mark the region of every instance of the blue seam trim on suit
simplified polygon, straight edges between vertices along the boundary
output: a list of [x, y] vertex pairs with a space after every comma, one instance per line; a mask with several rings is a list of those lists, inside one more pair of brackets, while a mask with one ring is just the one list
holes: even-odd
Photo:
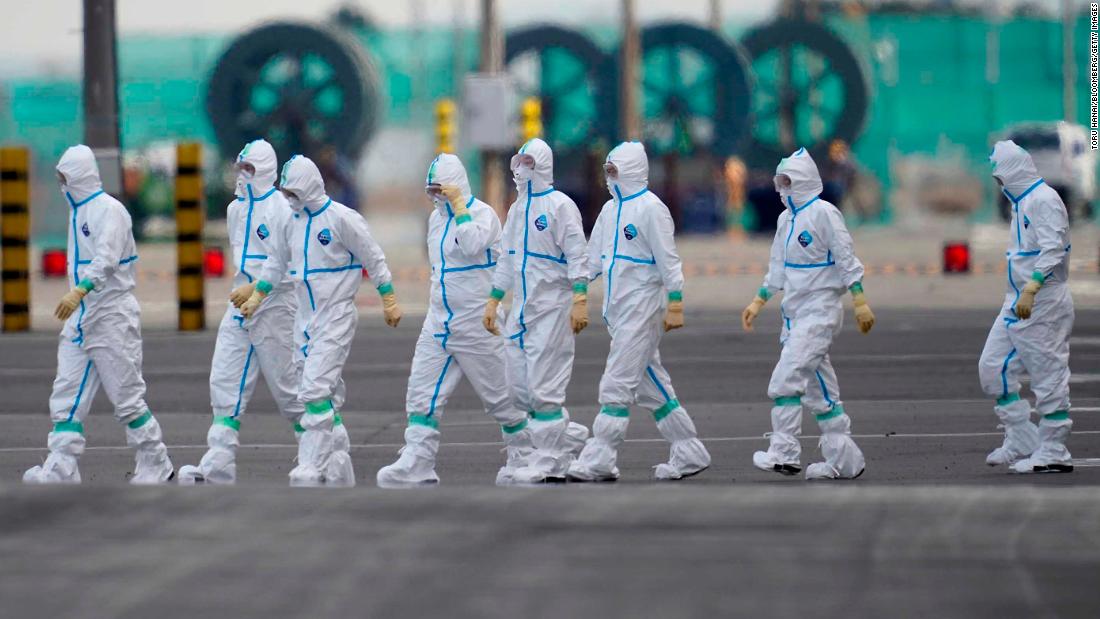
[[667, 403], [672, 400], [672, 399], [666, 389], [661, 385], [656, 376], [651, 366], [647, 366], [646, 370], [649, 376], [649, 377], [661, 393]]
[[1003, 387], [1002, 397], [1008, 397], [1008, 390], [1007, 373], [1010, 361], [1015, 356], [1017, 351], [1014, 347], [1013, 349], [1006, 357], [1004, 362], [1003, 362], [1001, 374]]
[[231, 416], [233, 418], [239, 417], [241, 403], [249, 369], [254, 350], [254, 346], [250, 345], [245, 364], [243, 369], [239, 387], [238, 398], [234, 412]]
[[450, 364], [453, 359], [453, 356], [449, 355], [444, 365], [436, 384], [430, 404], [429, 411], [427, 416], [431, 418], [434, 414], [436, 403], [441, 387], [443, 381]]
[[824, 398], [829, 406], [831, 407], [835, 406], [835, 402], [831, 398], [829, 395], [826, 384], [820, 372], [820, 371], [815, 370], [815, 373], [818, 379]]
[[71, 422], [78, 408], [92, 365], [92, 361], [90, 359], [86, 364], [86, 365], [80, 385], [73, 405], [66, 422]]

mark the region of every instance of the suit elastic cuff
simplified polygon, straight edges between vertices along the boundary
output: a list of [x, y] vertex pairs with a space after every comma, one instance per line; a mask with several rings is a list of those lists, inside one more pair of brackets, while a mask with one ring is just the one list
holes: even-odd
[[588, 288], [587, 282], [583, 281], [575, 281], [573, 284], [573, 292], [576, 294], [587, 294]]
[[266, 295], [270, 294], [270, 293], [273, 288], [272, 284], [264, 280], [259, 280], [256, 284], [255, 289]]
[[490, 293], [490, 297], [498, 301], [502, 300], [505, 295], [505, 291], [494, 287]]
[[1035, 281], [1041, 285], [1045, 282], [1045, 277], [1042, 272], [1037, 270], [1032, 273], [1031, 278], [1034, 282]]
[[394, 293], [394, 288], [391, 282], [387, 282], [377, 287], [377, 290], [380, 296], [383, 296]]
[[85, 278], [78, 283], [76, 287], [83, 289], [85, 293], [91, 292], [95, 287], [94, 283], [90, 279]]
[[683, 296], [682, 291], [670, 291], [668, 294], [668, 300], [671, 302], [683, 301]]

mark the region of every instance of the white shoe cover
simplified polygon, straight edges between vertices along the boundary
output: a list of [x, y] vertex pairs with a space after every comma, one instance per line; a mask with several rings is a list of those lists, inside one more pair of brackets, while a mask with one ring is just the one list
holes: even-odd
[[616, 481], [619, 477], [619, 470], [616, 465], [617, 461], [617, 449], [624, 442], [629, 422], [629, 417], [621, 417], [600, 413], [596, 417], [593, 427], [593, 436], [589, 438], [577, 459], [569, 466], [568, 479], [581, 482]]
[[789, 476], [796, 475], [802, 471], [802, 467], [797, 461], [792, 463], [781, 462], [777, 459], [776, 454], [770, 451], [756, 451], [753, 455], [753, 463], [755, 467], [763, 471], [774, 472]]
[[180, 468], [178, 475], [178, 483], [182, 485], [192, 485], [196, 483], [204, 483], [226, 485], [234, 484], [236, 480], [236, 465], [235, 460], [236, 450], [239, 446], [239, 435], [236, 430], [220, 423], [213, 423], [208, 431], [207, 438], [208, 449], [202, 457], [198, 466], [186, 465]]
[[995, 406], [994, 410], [1001, 422], [1000, 428], [1004, 429], [1005, 437], [1002, 445], [991, 452], [986, 459], [986, 464], [991, 466], [1004, 465], [1011, 465], [1035, 452], [1040, 446], [1039, 430], [1035, 424], [1030, 421], [1030, 405], [1026, 400], [1018, 399], [1010, 403]]
[[155, 417], [150, 416], [147, 421], [137, 428], [126, 427], [127, 444], [135, 449], [135, 468], [129, 482], [135, 485], [152, 485], [165, 483], [171, 480], [175, 473], [173, 465], [167, 454], [167, 449], [162, 439], [162, 433], [159, 423]]
[[863, 473], [865, 466], [864, 456], [850, 436], [850, 419], [846, 414], [842, 413], [835, 417], [819, 422], [822, 435], [819, 441], [819, 447], [825, 459], [825, 463], [814, 463], [806, 468], [806, 479], [854, 479]]
[[519, 431], [512, 433], [502, 432], [502, 437], [505, 444], [506, 462], [499, 470], [495, 481], [496, 485], [507, 485], [519, 483], [515, 476], [517, 471], [530, 466], [530, 461], [535, 451], [530, 428], [526, 427]]
[[518, 483], [530, 484], [535, 483], [565, 481], [571, 463], [583, 448], [589, 430], [582, 425], [569, 421], [568, 413], [563, 410], [563, 418], [552, 421], [542, 421], [531, 419], [528, 426], [535, 450], [527, 458], [527, 464], [513, 471], [513, 480]]
[[423, 485], [435, 485], [440, 481], [434, 469], [440, 434], [437, 429], [417, 424], [410, 424], [405, 431], [405, 445], [400, 451], [400, 457], [396, 462], [380, 469], [376, 475], [376, 484], [382, 488], [405, 488]]
[[288, 476], [291, 486], [310, 487], [323, 485], [325, 479], [324, 474], [327, 463], [333, 451], [333, 413], [328, 413], [324, 415], [303, 415], [302, 424], [305, 429], [298, 445], [298, 463], [290, 472]]
[[78, 484], [82, 482], [78, 466], [78, 458], [84, 452], [85, 444], [84, 435], [78, 432], [64, 431], [62, 432], [50, 432], [48, 436], [48, 443], [49, 453], [44, 463], [30, 468], [24, 473], [23, 482], [27, 484]]
[[1012, 467], [1012, 471], [1016, 473], [1061, 473], [1072, 472], [1074, 468], [1072, 457], [1065, 445], [1072, 427], [1072, 419], [1050, 420], [1044, 418], [1040, 422], [1038, 428], [1040, 444], [1037, 450], [1029, 457], [1015, 463]]
[[696, 436], [696, 429], [690, 417], [683, 408], [676, 408], [657, 423], [658, 430], [664, 438], [670, 442], [670, 451], [669, 462], [654, 466], [654, 478], [660, 480], [677, 480], [697, 474], [710, 466], [711, 456], [702, 443]]
[[769, 449], [765, 452], [755, 452], [753, 458], [754, 466], [762, 470], [789, 475], [796, 474], [802, 470], [800, 463], [801, 445], [799, 439], [802, 427], [802, 404], [773, 405], [770, 415], [772, 431], [765, 435], [769, 440]]
[[345, 427], [343, 423], [335, 426], [332, 431], [333, 439], [333, 449], [324, 470], [325, 485], [337, 487], [354, 487], [356, 483], [355, 473], [349, 452], [350, 448], [350, 438]]

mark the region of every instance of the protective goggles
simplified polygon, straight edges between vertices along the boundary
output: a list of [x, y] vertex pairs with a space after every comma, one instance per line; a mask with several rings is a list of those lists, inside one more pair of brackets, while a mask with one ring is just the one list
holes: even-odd
[[511, 159], [510, 164], [510, 170], [516, 170], [521, 167], [525, 167], [533, 169], [535, 166], [535, 160], [532, 155], [524, 153], [514, 155]]
[[785, 174], [778, 174], [773, 179], [774, 186], [777, 193], [781, 193], [785, 190], [790, 189], [792, 182], [789, 176]]
[[617, 179], [618, 175], [618, 171], [617, 166], [610, 162], [606, 162], [603, 167], [605, 174], [608, 178], [613, 180]]
[[435, 199], [444, 199], [441, 185], [437, 183], [432, 183], [425, 186], [425, 192], [430, 198]]
[[255, 168], [253, 164], [248, 162], [237, 162], [234, 166], [235, 170], [239, 173], [244, 173], [249, 176], [255, 175]]

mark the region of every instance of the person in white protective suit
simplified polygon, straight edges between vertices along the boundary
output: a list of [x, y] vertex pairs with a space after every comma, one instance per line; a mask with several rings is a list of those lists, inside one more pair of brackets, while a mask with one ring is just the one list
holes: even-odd
[[[1074, 323], [1074, 306], [1068, 285], [1070, 241], [1066, 208], [1058, 194], [1039, 177], [1030, 154], [1012, 141], [997, 142], [991, 154], [992, 174], [1013, 206], [1007, 255], [1008, 286], [1002, 307], [990, 331], [979, 362], [979, 377], [984, 392], [997, 400], [994, 409], [1005, 431], [1004, 443], [989, 454], [986, 461], [991, 466], [1008, 465], [1017, 473], [1057, 473], [1073, 471], [1072, 458], [1065, 445], [1071, 429], [1069, 389], [1069, 339]], [[1020, 378], [1025, 372], [1030, 378], [1039, 420], [1038, 428], [1031, 421], [1031, 405], [1019, 395]]]
[[74, 287], [61, 298], [54, 315], [65, 322], [59, 338], [57, 372], [49, 402], [53, 430], [48, 437], [49, 454], [44, 463], [26, 471], [22, 480], [27, 483], [80, 483], [78, 460], [86, 447], [82, 424], [101, 385], [114, 407], [115, 419], [126, 426], [127, 444], [136, 450], [135, 465], [130, 484], [155, 484], [169, 481], [175, 473], [159, 425], [145, 401], [146, 386], [142, 376], [142, 344], [139, 303], [134, 295], [136, 251], [130, 214], [120, 202], [104, 192], [93, 152], [83, 144], [66, 149], [56, 168], [62, 191], [71, 209], [68, 242], [68, 263]]
[[524, 466], [533, 446], [525, 412], [515, 407], [509, 396], [503, 339], [488, 332], [482, 324], [485, 291], [490, 289], [491, 270], [499, 258], [501, 227], [498, 217], [490, 206], [473, 197], [464, 167], [456, 155], [444, 153], [433, 159], [428, 171], [425, 188], [434, 206], [428, 222], [427, 247], [432, 270], [428, 311], [416, 345], [407, 388], [405, 444], [397, 461], [377, 471], [377, 484], [382, 487], [402, 487], [440, 482], [434, 468], [439, 445], [439, 422], [450, 396], [465, 375], [484, 405], [485, 411], [500, 425], [508, 459], [497, 475], [498, 483], [511, 483], [514, 471]]
[[182, 466], [178, 476], [181, 484], [205, 483], [230, 484], [236, 482], [236, 458], [241, 421], [261, 372], [282, 415], [297, 427], [304, 408], [297, 396], [298, 379], [293, 334], [297, 301], [291, 279], [285, 278], [274, 288], [266, 301], [248, 320], [235, 308], [251, 296], [264, 261], [279, 251], [278, 244], [283, 242], [293, 214], [282, 195], [274, 186], [278, 173], [276, 153], [266, 140], [257, 140], [247, 144], [238, 156], [235, 165], [237, 171], [236, 198], [227, 207], [227, 225], [236, 273], [228, 306], [219, 326], [211, 368], [210, 389], [213, 420], [207, 435], [208, 449], [197, 466]]
[[493, 285], [483, 319], [486, 329], [500, 336], [496, 320], [500, 303], [507, 291], [514, 291], [514, 299], [505, 324], [508, 382], [514, 406], [526, 411], [535, 451], [528, 460], [529, 466], [516, 471], [515, 482], [564, 481], [571, 461], [583, 446], [588, 434], [587, 428], [571, 421], [564, 404], [574, 358], [574, 336], [587, 326], [587, 243], [579, 210], [570, 198], [553, 187], [553, 152], [543, 140], [536, 138], [527, 142], [513, 158], [511, 167], [518, 194], [508, 213], [503, 232], [501, 257], [492, 277]]
[[571, 464], [567, 477], [575, 481], [614, 481], [618, 479], [617, 452], [624, 441], [629, 420], [629, 407], [636, 404], [651, 412], [663, 437], [670, 443], [669, 462], [656, 465], [653, 476], [661, 480], [676, 480], [699, 473], [710, 466], [710, 455], [696, 434], [694, 423], [676, 397], [669, 374], [661, 363], [658, 347], [663, 332], [683, 327], [683, 278], [681, 262], [675, 246], [673, 221], [666, 205], [648, 189], [648, 159], [642, 143], [626, 141], [610, 151], [605, 163], [607, 186], [612, 198], [604, 205], [592, 231], [588, 247], [589, 279], [604, 275], [606, 289], [602, 315], [611, 336], [610, 350], [599, 388], [600, 410], [593, 424], [592, 433], [578, 458]]
[[355, 482], [347, 430], [339, 413], [346, 399], [346, 388], [341, 374], [354, 337], [358, 319], [355, 297], [366, 271], [381, 296], [386, 325], [397, 327], [401, 316], [385, 256], [361, 214], [327, 197], [319, 168], [308, 158], [297, 154], [283, 165], [279, 187], [293, 212], [282, 241], [269, 248], [276, 250], [264, 263], [253, 292], [240, 308], [247, 321], [260, 313], [268, 297], [277, 297], [276, 284], [288, 277], [294, 282], [298, 308], [293, 329], [298, 377], [297, 398], [305, 408], [299, 423], [302, 430], [298, 444], [298, 464], [289, 474], [291, 485], [353, 486]]
[[854, 253], [853, 243], [839, 209], [820, 198], [822, 183], [815, 161], [803, 147], [779, 163], [775, 178], [776, 189], [786, 208], [780, 215], [770, 253], [769, 268], [758, 294], [742, 314], [743, 329], [750, 331], [762, 306], [779, 291], [783, 291], [781, 341], [782, 351], [768, 386], [768, 396], [774, 400], [769, 449], [753, 454], [755, 467], [791, 476], [801, 472], [799, 439], [804, 405], [815, 416], [822, 434], [818, 445], [826, 461], [809, 465], [804, 472], [807, 479], [848, 479], [860, 476], [866, 467], [863, 454], [850, 436], [850, 421], [841, 402], [836, 375], [828, 353], [833, 340], [841, 330], [844, 314], [842, 301], [845, 291], [851, 291], [860, 332], [868, 333], [875, 321], [861, 286], [865, 268]]

